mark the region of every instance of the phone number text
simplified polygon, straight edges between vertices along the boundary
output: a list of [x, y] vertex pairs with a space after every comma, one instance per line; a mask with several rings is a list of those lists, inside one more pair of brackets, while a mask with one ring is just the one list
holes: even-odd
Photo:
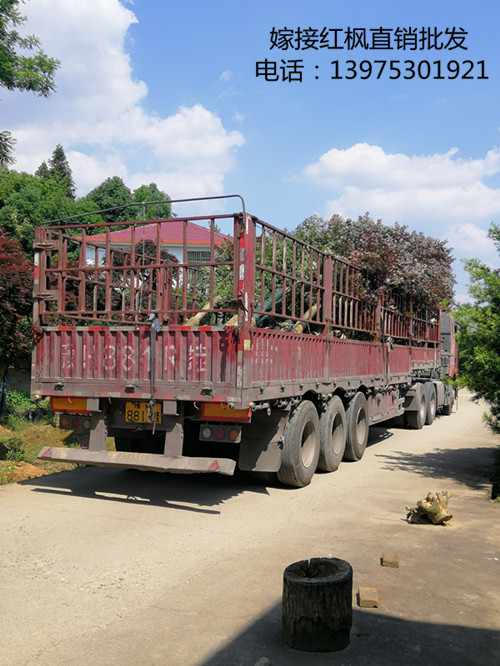
[[[485, 80], [489, 79], [486, 69], [486, 60], [429, 60], [425, 59], [417, 60], [408, 59], [404, 60], [368, 59], [358, 60], [331, 60], [329, 74], [331, 79], [335, 80], [400, 79], [410, 80], [415, 79], [425, 80], [429, 79], [440, 80]], [[307, 75], [303, 59], [293, 59], [277, 61], [265, 59], [256, 63], [256, 77], [273, 82], [279, 81], [293, 83], [301, 83]], [[315, 79], [324, 78], [318, 65], [314, 66], [310, 72], [310, 64], [307, 73]]]

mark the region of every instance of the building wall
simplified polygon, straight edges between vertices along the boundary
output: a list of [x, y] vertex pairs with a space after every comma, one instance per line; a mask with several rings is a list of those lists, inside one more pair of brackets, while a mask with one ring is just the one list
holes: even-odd
[[[182, 246], [162, 246], [162, 249], [166, 250], [180, 262], [182, 262], [183, 256]], [[198, 253], [201, 252], [209, 254], [210, 250], [209, 246], [200, 246], [196, 245], [192, 246], [187, 246], [188, 253], [194, 252]], [[87, 247], [86, 265], [94, 265], [95, 261], [95, 249], [92, 247]], [[104, 263], [105, 252], [105, 248], [98, 248], [98, 260], [101, 265]], [[128, 246], [115, 245], [114, 248], [124, 250], [128, 249]]]

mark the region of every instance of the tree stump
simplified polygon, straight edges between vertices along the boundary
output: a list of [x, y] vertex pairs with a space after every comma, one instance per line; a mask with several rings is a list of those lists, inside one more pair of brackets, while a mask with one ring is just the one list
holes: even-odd
[[284, 571], [284, 579], [282, 605], [282, 625], [284, 641], [290, 647], [306, 651], [335, 651], [344, 649], [350, 643], [350, 632], [352, 624], [352, 566], [347, 562], [337, 558], [314, 558], [290, 564]]

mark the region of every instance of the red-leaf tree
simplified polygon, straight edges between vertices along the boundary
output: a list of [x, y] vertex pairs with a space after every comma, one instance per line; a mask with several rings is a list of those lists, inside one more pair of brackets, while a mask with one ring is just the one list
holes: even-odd
[[375, 220], [366, 214], [355, 219], [345, 218], [339, 215], [334, 215], [327, 221], [318, 216], [310, 216], [296, 230], [297, 237], [330, 253], [340, 255], [354, 262], [361, 268], [368, 294], [374, 294], [380, 287], [385, 287], [397, 294], [411, 297], [416, 305], [435, 308], [448, 306], [453, 298], [454, 277], [452, 267], [453, 257], [446, 241], [432, 238], [400, 224], [386, 225], [380, 220]]
[[4, 375], [8, 366], [28, 355], [31, 348], [32, 275], [32, 265], [24, 253], [19, 242], [0, 233], [0, 376]]

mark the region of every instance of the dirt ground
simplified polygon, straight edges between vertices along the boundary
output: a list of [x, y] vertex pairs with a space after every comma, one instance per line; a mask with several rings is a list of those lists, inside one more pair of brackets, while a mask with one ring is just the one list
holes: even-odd
[[[0, 487], [0, 663], [11, 665], [136, 665], [143, 664], [216, 666], [293, 665], [498, 665], [500, 658], [500, 503], [489, 501], [489, 482], [497, 440], [481, 422], [482, 408], [462, 396], [458, 412], [418, 431], [374, 428], [370, 445], [361, 463], [344, 463], [337, 473], [316, 475], [311, 486], [299, 491], [255, 484], [243, 479], [212, 476], [175, 476], [86, 468]], [[283, 647], [280, 638], [280, 601], [283, 567], [296, 560], [319, 555], [335, 555], [353, 563], [356, 589], [361, 584], [377, 587], [382, 601], [379, 609], [355, 609], [351, 645], [342, 652], [327, 654], [300, 653]], [[404, 509], [431, 490], [449, 489], [454, 517], [449, 527], [406, 524]], [[400, 556], [400, 569], [381, 568], [379, 558], [384, 551], [395, 551]]]

